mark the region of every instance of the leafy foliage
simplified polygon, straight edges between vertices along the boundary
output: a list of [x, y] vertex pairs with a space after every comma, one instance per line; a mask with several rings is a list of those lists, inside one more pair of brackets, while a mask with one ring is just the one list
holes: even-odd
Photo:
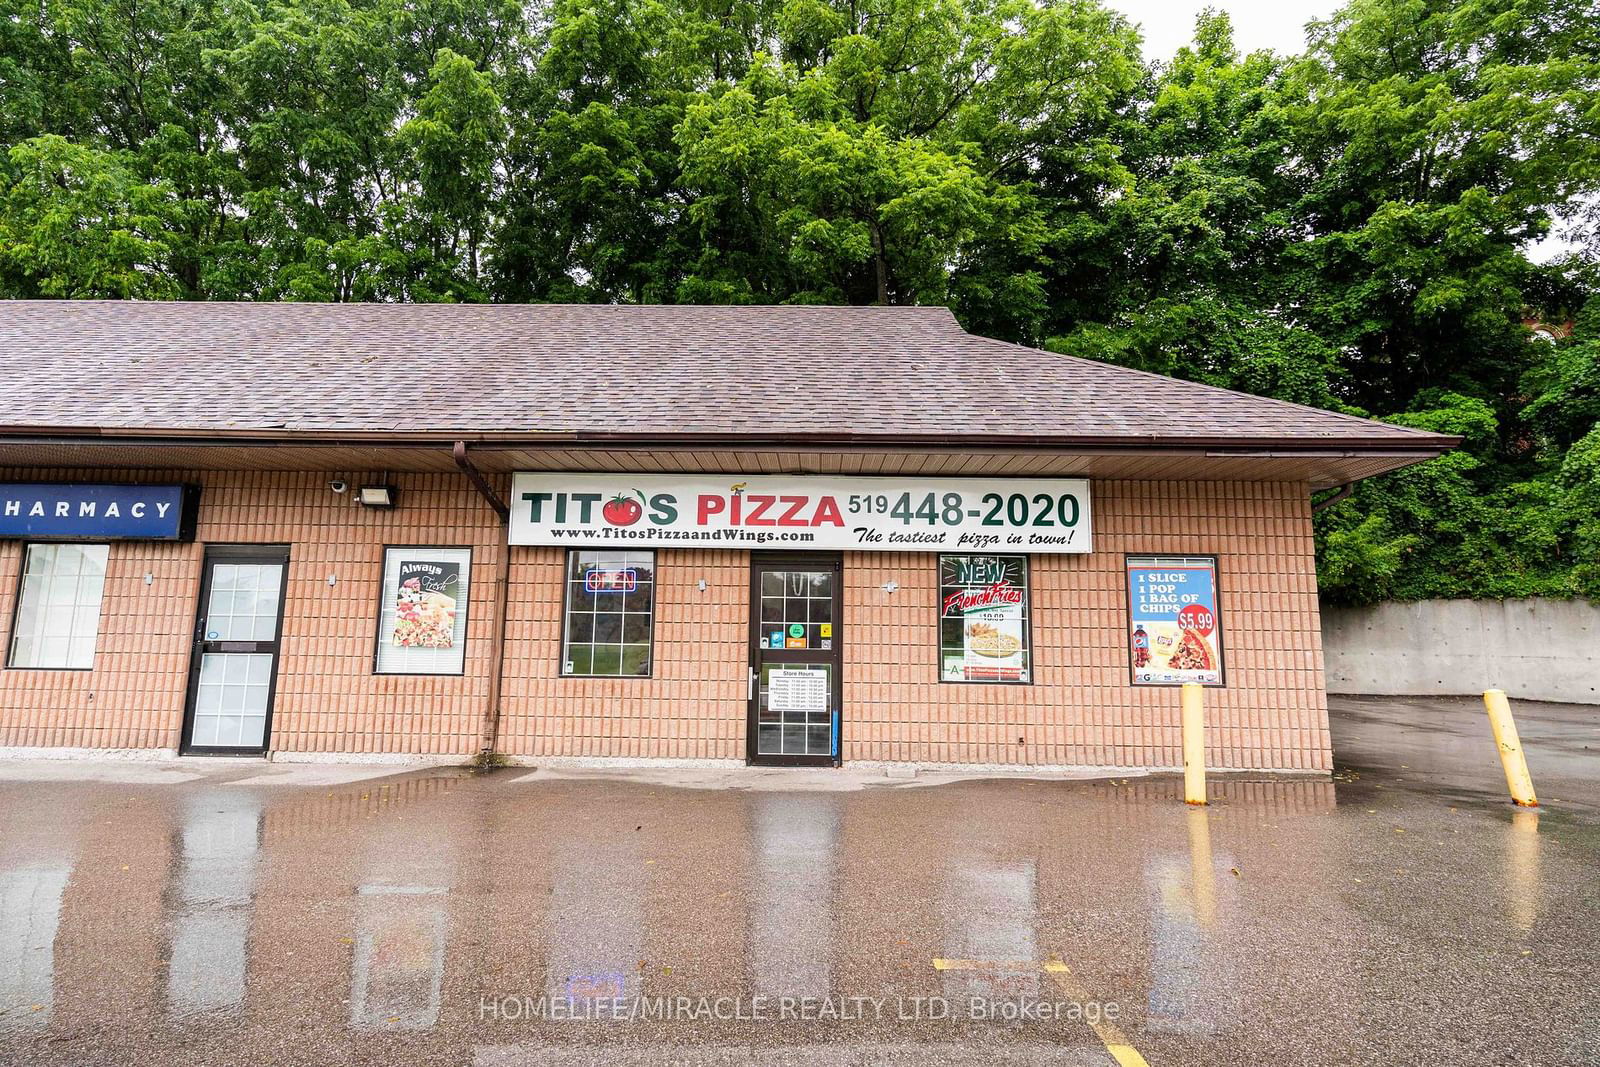
[[[1226, 14], [1203, 13], [1192, 44], [1164, 62], [1142, 62], [1136, 28], [1092, 0], [345, 0], [0, 0], [0, 296], [174, 299], [933, 303], [951, 306], [970, 330], [1060, 351], [1464, 436], [1457, 454], [1365, 484], [1318, 519], [1323, 589], [1331, 599], [1600, 594], [1600, 311], [1594, 238], [1600, 224], [1600, 19], [1580, 0], [1356, 0], [1311, 29], [1303, 55], [1239, 54]], [[1555, 227], [1588, 244], [1558, 264], [1535, 265], [1526, 250]], [[1530, 336], [1527, 314], [1578, 326], [1553, 344]]]

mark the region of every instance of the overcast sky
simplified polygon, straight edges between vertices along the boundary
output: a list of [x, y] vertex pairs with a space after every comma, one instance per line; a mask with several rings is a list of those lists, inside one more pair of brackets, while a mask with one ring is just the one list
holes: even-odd
[[1109, 6], [1122, 12], [1141, 27], [1146, 59], [1169, 59], [1181, 45], [1191, 43], [1195, 17], [1204, 7], [1211, 6], [1228, 12], [1232, 18], [1236, 43], [1243, 53], [1266, 47], [1281, 53], [1297, 53], [1304, 48], [1304, 26], [1307, 21], [1325, 17], [1341, 6], [1339, 0], [1209, 0], [1114, 0], [1107, 0]]

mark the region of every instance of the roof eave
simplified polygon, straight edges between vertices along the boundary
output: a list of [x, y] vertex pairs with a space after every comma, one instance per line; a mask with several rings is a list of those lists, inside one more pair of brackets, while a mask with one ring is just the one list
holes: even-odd
[[1456, 448], [1462, 437], [1418, 432], [1392, 437], [1290, 437], [1123, 435], [949, 435], [830, 433], [825, 434], [723, 433], [618, 433], [577, 431], [529, 432], [521, 431], [365, 431], [272, 428], [228, 429], [149, 429], [15, 426], [0, 428], [0, 439], [11, 443], [183, 445], [191, 447], [212, 444], [230, 447], [332, 446], [389, 447], [448, 446], [463, 440], [485, 450], [552, 447], [655, 448], [728, 446], [808, 451], [823, 448], [960, 450], [976, 448], [1034, 451], [1199, 453], [1232, 458], [1299, 456], [1413, 456], [1431, 458]]

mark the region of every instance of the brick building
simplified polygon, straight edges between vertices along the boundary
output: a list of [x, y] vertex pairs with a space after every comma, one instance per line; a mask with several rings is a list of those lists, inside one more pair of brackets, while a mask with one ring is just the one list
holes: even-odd
[[1213, 767], [1327, 772], [1330, 766], [1311, 527], [1312, 494], [1439, 455], [1456, 440], [967, 335], [939, 308], [436, 306], [0, 302], [7, 385], [0, 414], [0, 748], [129, 749], [333, 758], [384, 756], [745, 760], [786, 764], [864, 761], [1140, 768], [1179, 764], [1175, 684], [1206, 683]]

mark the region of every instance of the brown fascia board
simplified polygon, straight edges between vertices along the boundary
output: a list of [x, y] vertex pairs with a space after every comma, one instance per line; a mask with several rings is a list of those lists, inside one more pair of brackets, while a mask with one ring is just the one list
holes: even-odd
[[220, 430], [28, 427], [0, 428], [0, 440], [16, 444], [117, 444], [240, 447], [447, 447], [464, 440], [480, 450], [508, 450], [549, 447], [582, 448], [640, 448], [725, 446], [810, 451], [825, 447], [904, 450], [909, 446], [938, 451], [981, 450], [1072, 451], [1091, 453], [1164, 452], [1203, 453], [1232, 458], [1321, 455], [1339, 456], [1414, 456], [1428, 459], [1458, 447], [1460, 436], [1420, 433], [1387, 439], [1339, 436], [1276, 438], [1209, 437], [996, 435], [979, 437], [942, 435], [677, 433], [673, 434], [557, 432], [533, 434], [486, 431], [436, 431], [396, 435], [391, 432]]

